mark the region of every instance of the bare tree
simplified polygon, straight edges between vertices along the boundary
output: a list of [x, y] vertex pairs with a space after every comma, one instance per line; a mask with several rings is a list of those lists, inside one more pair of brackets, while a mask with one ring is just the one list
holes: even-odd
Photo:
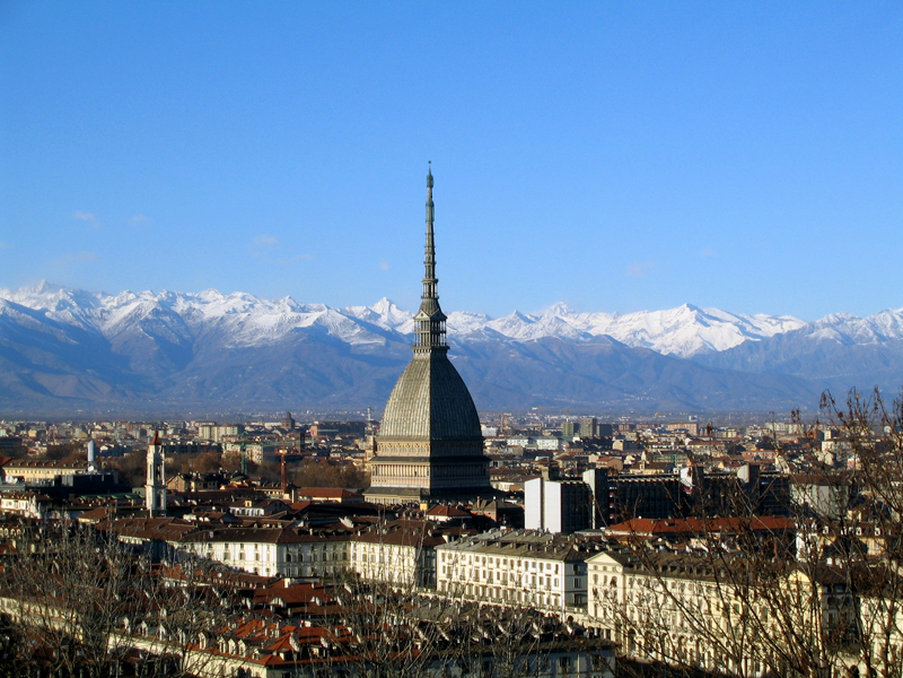
[[[702, 505], [698, 533], [670, 542], [637, 538], [621, 552], [598, 558], [591, 566], [596, 579], [592, 584], [590, 613], [612, 629], [628, 655], [688, 670], [713, 670], [726, 675], [823, 677], [853, 675], [900, 678], [903, 637], [900, 518], [903, 513], [903, 407], [898, 401], [888, 408], [878, 392], [868, 399], [853, 391], [841, 407], [827, 394], [821, 406], [826, 422], [799, 428], [818, 432], [830, 427], [837, 443], [831, 456], [814, 439], [791, 460], [806, 472], [795, 479], [790, 510], [796, 538], [788, 541], [787, 531], [755, 515], [755, 506], [740, 488], [731, 497], [719, 496], [717, 505]], [[729, 507], [740, 529], [725, 530], [724, 507]]]
[[888, 404], [877, 389], [868, 398], [854, 390], [841, 406], [827, 393], [822, 400], [822, 410], [829, 425], [838, 429], [843, 448], [839, 456], [845, 466], [841, 476], [847, 491], [840, 493], [838, 515], [818, 521], [822, 531], [831, 540], [818, 555], [835, 562], [846, 574], [846, 583], [856, 594], [856, 639], [851, 649], [856, 650], [858, 666], [865, 676], [903, 677], [903, 521], [903, 401], [899, 398]]
[[163, 659], [144, 671], [147, 678], [158, 676], [186, 677], [214, 673], [223, 662], [223, 658], [214, 653], [198, 651], [205, 637], [227, 627], [239, 617], [241, 599], [227, 572], [205, 559], [187, 557], [177, 564], [165, 565], [151, 565], [152, 570], [142, 580], [142, 598], [130, 617], [122, 617], [120, 632], [130, 645], [140, 647]]
[[107, 671], [110, 658], [118, 652], [115, 633], [119, 617], [135, 605], [137, 591], [130, 586], [133, 564], [131, 556], [115, 542], [98, 533], [86, 531], [69, 524], [35, 524], [23, 528], [15, 542], [16, 555], [8, 561], [3, 573], [3, 599], [5, 611], [30, 631], [34, 631], [47, 650], [43, 659], [52, 675], [102, 676]]
[[225, 625], [235, 608], [235, 595], [206, 561], [187, 560], [179, 565], [165, 567], [152, 562], [146, 554], [136, 552], [119, 542], [115, 533], [71, 524], [30, 523], [22, 526], [14, 540], [15, 553], [6, 560], [0, 581], [3, 611], [17, 635], [10, 635], [6, 652], [25, 668], [40, 668], [52, 675], [85, 678], [114, 675], [126, 661], [133, 662], [137, 650], [143, 676], [193, 676], [210, 668], [219, 660], [215, 654], [196, 652], [201, 636]]

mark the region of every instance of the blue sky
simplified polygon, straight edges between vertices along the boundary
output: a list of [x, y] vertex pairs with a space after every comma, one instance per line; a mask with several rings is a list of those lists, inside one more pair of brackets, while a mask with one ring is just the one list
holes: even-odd
[[0, 287], [17, 287], [43, 280], [91, 290], [233, 290], [340, 306], [372, 303], [384, 295], [412, 311], [419, 301], [426, 162], [434, 163], [439, 291], [444, 309], [502, 314], [538, 310], [561, 300], [578, 310], [621, 312], [692, 304], [740, 312], [790, 313], [809, 320], [837, 310], [862, 315], [903, 305], [903, 3], [329, 2], [4, 2], [0, 7]]

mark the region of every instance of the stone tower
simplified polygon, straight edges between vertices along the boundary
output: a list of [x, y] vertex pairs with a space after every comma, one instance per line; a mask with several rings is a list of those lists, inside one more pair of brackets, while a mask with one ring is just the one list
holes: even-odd
[[159, 433], [155, 431], [153, 439], [148, 448], [146, 456], [146, 474], [145, 497], [147, 511], [150, 517], [157, 515], [165, 515], [166, 511], [165, 459], [163, 447], [159, 437]]
[[426, 499], [469, 499], [492, 494], [479, 417], [469, 390], [447, 356], [445, 316], [440, 307], [437, 288], [434, 229], [433, 177], [430, 170], [427, 176], [425, 267], [420, 308], [414, 317], [413, 357], [396, 384], [386, 405], [370, 466], [372, 487], [365, 493], [371, 501], [396, 502]]

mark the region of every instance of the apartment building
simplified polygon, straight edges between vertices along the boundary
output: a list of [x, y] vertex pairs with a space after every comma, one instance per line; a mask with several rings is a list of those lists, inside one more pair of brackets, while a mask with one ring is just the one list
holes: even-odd
[[348, 534], [340, 531], [317, 531], [301, 528], [225, 527], [212, 529], [202, 529], [182, 536], [177, 545], [194, 554], [236, 569], [264, 576], [313, 577], [330, 577], [346, 570], [349, 562]]
[[[368, 529], [356, 528], [348, 519], [321, 528], [301, 527], [223, 526], [195, 528], [176, 535], [163, 535], [169, 547], [182, 550], [238, 570], [261, 576], [330, 579], [351, 573], [365, 580], [385, 583], [394, 586], [434, 588], [436, 583], [435, 547], [470, 532], [459, 527], [439, 525], [429, 521], [398, 520], [379, 523]], [[110, 522], [110, 529], [118, 534], [121, 540], [133, 539], [131, 522], [124, 520]], [[153, 539], [153, 535], [145, 532], [141, 538]]]
[[79, 460], [70, 462], [42, 459], [10, 459], [3, 465], [2, 470], [6, 479], [15, 479], [27, 483], [38, 481], [51, 481], [58, 477], [63, 476], [89, 473], [89, 462]]
[[374, 529], [349, 536], [349, 569], [364, 580], [385, 583], [395, 586], [432, 588], [436, 586], [436, 547], [454, 537], [461, 530], [443, 530], [437, 525], [428, 521], [398, 520], [378, 526]]
[[584, 610], [587, 600], [586, 559], [601, 547], [600, 543], [546, 533], [524, 530], [508, 531], [499, 529], [436, 547], [437, 592], [443, 595], [504, 605], [529, 607], [555, 613]]
[[812, 649], [833, 642], [838, 647], [823, 651], [845, 666], [849, 661], [841, 648], [850, 641], [855, 622], [854, 598], [840, 571], [825, 567], [812, 568], [784, 567], [766, 559], [695, 555], [687, 553], [625, 550], [600, 552], [587, 559], [588, 592], [587, 623], [597, 625], [605, 637], [618, 643], [626, 656], [645, 661], [658, 661], [679, 666], [754, 678], [769, 672], [787, 675], [795, 658], [811, 661]]

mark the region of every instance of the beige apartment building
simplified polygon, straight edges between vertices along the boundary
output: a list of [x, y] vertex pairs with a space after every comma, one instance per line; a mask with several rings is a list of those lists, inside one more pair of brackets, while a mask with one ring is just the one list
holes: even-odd
[[601, 627], [604, 636], [618, 643], [626, 657], [741, 676], [786, 675], [794, 661], [833, 664], [838, 676], [857, 659], [845, 650], [846, 639], [855, 625], [855, 602], [841, 572], [827, 567], [807, 570], [792, 566], [781, 569], [767, 558], [751, 559], [647, 551], [601, 552], [587, 559], [588, 590], [587, 623]]
[[585, 610], [587, 585], [586, 574], [586, 560], [594, 551], [594, 547], [575, 538], [534, 531], [500, 529], [436, 547], [437, 592], [443, 595], [501, 605], [529, 607], [558, 614], [570, 612], [581, 614]]

